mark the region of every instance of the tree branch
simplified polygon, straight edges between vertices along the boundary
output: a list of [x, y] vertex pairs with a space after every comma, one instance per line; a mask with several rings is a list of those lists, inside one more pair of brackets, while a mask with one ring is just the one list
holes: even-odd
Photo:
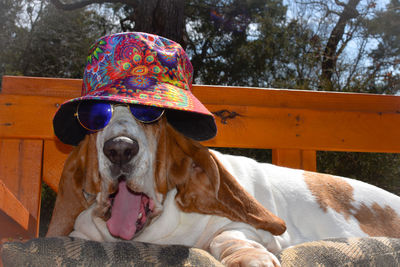
[[346, 5], [346, 4], [338, 0], [335, 0], [335, 3], [340, 6], [345, 7]]
[[86, 6], [97, 3], [98, 4], [107, 3], [105, 2], [116, 3], [122, 3], [127, 4], [133, 6], [137, 6], [137, 1], [133, 1], [113, 0], [85, 0], [76, 2], [69, 4], [62, 3], [60, 0], [50, 0], [52, 4], [56, 6], [56, 8], [65, 10], [69, 11], [85, 7]]
[[355, 61], [351, 65], [348, 76], [346, 84], [345, 83], [344, 88], [350, 88], [351, 82], [353, 79], [358, 67], [365, 52], [365, 48], [367, 43], [368, 42], [364, 39], [359, 47], [360, 47], [358, 54]]

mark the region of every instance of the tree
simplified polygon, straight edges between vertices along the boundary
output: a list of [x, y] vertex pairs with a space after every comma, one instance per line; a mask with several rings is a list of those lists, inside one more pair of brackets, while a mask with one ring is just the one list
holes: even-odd
[[394, 94], [400, 91], [400, 75], [399, 71], [400, 61], [400, 0], [391, 0], [384, 11], [378, 11], [373, 18], [365, 21], [366, 26], [366, 30], [378, 44], [369, 54], [372, 63], [368, 66], [365, 80], [362, 86], [368, 89], [369, 92], [378, 93]]
[[89, 0], [75, 1], [72, 3], [64, 3], [59, 0], [50, 0], [57, 8], [69, 11], [78, 9], [97, 3], [122, 3], [124, 6], [119, 6], [122, 10], [120, 20], [120, 24], [123, 31], [141, 31], [155, 34], [166, 37], [179, 43], [183, 46], [186, 46], [183, 37], [183, 31], [184, 27], [183, 23], [184, 19], [184, 0], [118, 0]]
[[[174, 0], [162, 1], [158, 0], [144, 1], [75, 1], [69, 4], [65, 4], [58, 0], [51, 0], [57, 7], [66, 10], [72, 10], [97, 3], [115, 3], [110, 6], [120, 17], [120, 22], [122, 30], [144, 31], [161, 35], [179, 42], [186, 48], [196, 68], [196, 82], [204, 82], [216, 84], [261, 86], [272, 86], [274, 79], [271, 74], [278, 76], [283, 80], [282, 70], [279, 58], [283, 45], [278, 45], [277, 40], [281, 40], [284, 35], [285, 8], [280, 0], [263, 1], [259, 0], [246, 1], [242, 0], [222, 1], [210, 0], [206, 1], [192, 0], [186, 2]], [[258, 28], [256, 35], [251, 29], [252, 25]], [[253, 72], [255, 68], [259, 68], [260, 72]]]
[[[45, 1], [11, 1], [7, 4], [7, 10], [16, 10], [13, 18], [9, 17], [7, 30], [0, 37], [0, 41], [4, 48], [0, 54], [0, 60], [2, 68], [0, 74], [12, 74], [32, 76], [69, 77], [78, 78], [82, 76], [87, 52], [91, 44], [101, 35], [106, 34], [109, 30], [108, 26], [104, 26], [102, 19], [98, 14], [92, 11], [83, 10], [71, 12], [61, 12]], [[25, 21], [20, 21], [20, 17], [25, 17]], [[25, 12], [25, 16], [20, 16], [21, 12]]]
[[[92, 11], [82, 10], [71, 12], [61, 12], [51, 5], [47, 5], [44, 9], [41, 17], [36, 26], [32, 35], [29, 48], [24, 59], [25, 65], [23, 75], [34, 76], [69, 77], [82, 77], [87, 52], [90, 46], [98, 37], [107, 33], [107, 29], [98, 24], [100, 19], [96, 13]], [[61, 21], [65, 23], [58, 23]]]
[[190, 55], [196, 70], [196, 83], [204, 83], [224, 85], [259, 86], [272, 86], [276, 78], [282, 75], [281, 62], [281, 56], [285, 48], [285, 16], [286, 10], [281, 1], [277, 0], [267, 1], [246, 1], [242, 0], [222, 1], [197, 1], [193, 0], [186, 5], [186, 21], [188, 37], [188, 43], [187, 50]]
[[23, 1], [3, 0], [5, 1], [0, 1], [0, 10], [3, 12], [0, 12], [0, 45], [2, 48], [0, 51], [0, 77], [5, 73], [12, 74], [19, 74], [20, 72], [19, 68], [14, 67], [18, 60], [21, 47], [20, 40], [21, 42], [21, 37], [26, 35], [26, 30], [21, 27], [21, 22], [19, 18], [19, 14], [23, 11]]
[[[385, 10], [379, 10], [376, 3], [372, 1], [349, 0], [345, 2], [336, 0], [322, 1], [296, 0], [298, 14], [296, 18], [302, 23], [309, 25], [308, 29], [314, 32], [314, 36], [310, 41], [311, 46], [316, 39], [319, 47], [319, 62], [319, 68], [314, 70], [319, 74], [318, 83], [314, 80], [312, 84], [319, 84], [311, 88], [319, 90], [327, 90], [361, 92], [382, 93], [388, 93], [395, 94], [399, 89], [399, 79], [395, 72], [389, 71], [396, 68], [394, 63], [398, 58], [388, 58], [389, 54], [382, 51], [393, 51], [389, 46], [394, 47], [394, 42], [384, 41], [384, 28], [391, 32], [385, 36], [393, 39], [393, 34], [398, 28], [399, 18], [396, 6], [397, 0], [390, 3]], [[374, 47], [376, 43], [380, 44], [380, 54]], [[376, 59], [379, 54], [380, 60]], [[398, 51], [393, 53], [399, 55]], [[386, 18], [386, 22], [381, 19]]]

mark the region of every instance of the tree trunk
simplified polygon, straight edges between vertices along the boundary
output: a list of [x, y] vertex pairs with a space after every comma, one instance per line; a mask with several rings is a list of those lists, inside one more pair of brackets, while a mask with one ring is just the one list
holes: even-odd
[[103, 3], [107, 2], [114, 3], [119, 2], [127, 5], [133, 8], [133, 14], [130, 14], [124, 21], [129, 20], [133, 20], [135, 25], [133, 30], [155, 34], [171, 39], [181, 44], [185, 48], [186, 45], [183, 38], [184, 26], [184, 0], [107, 0], [83, 0], [75, 2], [72, 4], [65, 4], [58, 0], [50, 0], [57, 8], [65, 10], [72, 10], [96, 3]]
[[135, 31], [141, 31], [156, 34], [173, 40], [179, 43], [185, 48], [185, 44], [183, 40], [184, 24], [184, 0], [143, 0], [143, 2], [137, 6], [137, 10], [135, 10], [134, 17], [135, 25], [134, 27]]
[[339, 42], [342, 40], [344, 33], [345, 28], [348, 22], [352, 19], [356, 18], [359, 14], [356, 8], [360, 0], [349, 0], [349, 2], [345, 5], [342, 13], [341, 13], [338, 21], [331, 33], [325, 48], [321, 65], [322, 71], [320, 83], [320, 86], [322, 90], [332, 91], [334, 86], [333, 87], [332, 77], [334, 72], [336, 68], [337, 56], [337, 50]]

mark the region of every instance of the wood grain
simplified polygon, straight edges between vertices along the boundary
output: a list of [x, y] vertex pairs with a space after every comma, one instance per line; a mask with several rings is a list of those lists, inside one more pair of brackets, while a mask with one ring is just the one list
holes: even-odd
[[[3, 199], [3, 204], [10, 207], [0, 207], [9, 217], [19, 223], [21, 227], [25, 229], [30, 236], [37, 236], [38, 232], [38, 226], [37, 221], [39, 221], [42, 166], [43, 140], [36, 140], [8, 139], [6, 140], [0, 140], [0, 176], [4, 187], [0, 192], [0, 199]], [[23, 205], [23, 208], [18, 205], [17, 201]], [[5, 204], [11, 201], [15, 204]], [[14, 213], [10, 210], [17, 209]], [[32, 227], [32, 219], [34, 222]]]

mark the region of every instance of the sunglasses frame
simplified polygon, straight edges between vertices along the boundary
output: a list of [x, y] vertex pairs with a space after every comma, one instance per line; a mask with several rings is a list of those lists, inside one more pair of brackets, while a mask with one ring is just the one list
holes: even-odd
[[[79, 118], [79, 108], [82, 103], [85, 103], [83, 102], [79, 102], [77, 106], [76, 111], [74, 114], [74, 115], [77, 119], [80, 125], [85, 129], [92, 132], [97, 132], [103, 129], [108, 125], [111, 120], [113, 116], [114, 110], [115, 107], [119, 106], [123, 106], [127, 107], [130, 111], [131, 114], [135, 120], [141, 122], [141, 123], [150, 124], [155, 122], [161, 119], [165, 112], [165, 109], [163, 108], [159, 108], [163, 110], [162, 111], [160, 115], [155, 119], [151, 121], [144, 121], [137, 118], [133, 115], [131, 108], [131, 106], [134, 106], [135, 104], [121, 103], [117, 103], [101, 102], [98, 103], [105, 103], [110, 105], [111, 109], [111, 117], [110, 119], [105, 126], [99, 129], [95, 130], [87, 128], [81, 121]], [[155, 106], [151, 106], [149, 107], [153, 107]]]

